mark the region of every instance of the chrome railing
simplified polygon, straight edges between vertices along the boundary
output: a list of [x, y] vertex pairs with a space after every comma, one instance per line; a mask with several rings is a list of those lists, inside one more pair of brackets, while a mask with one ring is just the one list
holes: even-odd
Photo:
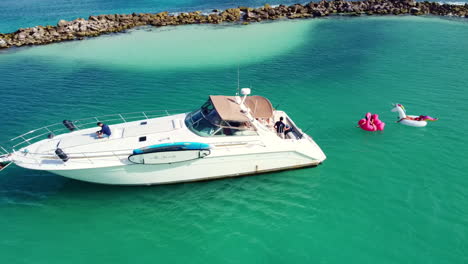
[[[80, 162], [76, 160], [80, 160], [89, 164], [94, 164], [96, 160], [104, 159], [107, 161], [118, 161], [127, 160], [128, 156], [133, 153], [133, 149], [125, 149], [123, 150], [114, 150], [94, 152], [68, 152], [66, 153], [69, 158], [74, 160], [76, 162]], [[40, 167], [44, 164], [41, 162], [45, 159], [50, 160], [61, 160], [56, 154], [52, 153], [38, 153], [26, 152], [21, 157], [22, 163], [29, 163], [34, 164]]]
[[[135, 112], [114, 114], [90, 117], [76, 120], [72, 120], [72, 122], [75, 126], [77, 130], [81, 130], [96, 127], [96, 122], [102, 122], [109, 125], [123, 123], [131, 122], [166, 116], [173, 114], [187, 112], [187, 109], [174, 109], [170, 110], [155, 110], [143, 112]], [[9, 145], [11, 145], [11, 149], [14, 151], [18, 149], [44, 139], [50, 135], [56, 136], [62, 134], [64, 134], [71, 131], [65, 127], [63, 123], [56, 123], [35, 129], [10, 139]], [[0, 155], [3, 151], [7, 153], [9, 152], [4, 147], [0, 146]]]
[[0, 145], [0, 156], [7, 155], [10, 153], [8, 152], [7, 149]]
[[10, 160], [8, 151], [2, 146], [0, 144], [0, 171], [2, 171], [8, 167], [10, 164], [11, 166], [11, 160]]

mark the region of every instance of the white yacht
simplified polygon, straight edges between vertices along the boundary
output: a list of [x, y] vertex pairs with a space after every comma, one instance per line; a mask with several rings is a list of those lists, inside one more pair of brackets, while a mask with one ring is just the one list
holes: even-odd
[[[242, 96], [225, 96], [213, 95], [198, 109], [192, 112], [171, 115], [166, 110], [163, 116], [148, 112], [112, 115], [59, 123], [33, 130], [11, 140], [13, 150], [9, 151], [2, 147], [4, 153], [0, 157], [0, 171], [12, 163], [27, 169], [48, 171], [52, 173], [82, 181], [105, 184], [126, 185], [141, 185], [160, 184], [206, 180], [317, 166], [325, 160], [326, 156], [312, 138], [303, 132], [285, 112], [273, 108], [269, 100], [260, 96], [250, 96], [250, 88], [243, 88], [241, 92]], [[102, 122], [109, 125], [111, 132], [110, 137], [98, 138], [96, 122]], [[274, 126], [281, 116], [289, 134], [278, 134]]]

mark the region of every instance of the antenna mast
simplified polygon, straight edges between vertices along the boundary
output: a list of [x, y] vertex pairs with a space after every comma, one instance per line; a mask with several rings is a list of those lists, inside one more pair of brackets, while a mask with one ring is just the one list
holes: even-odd
[[237, 76], [237, 93], [239, 96], [240, 92], [240, 72], [239, 65], [238, 63]]

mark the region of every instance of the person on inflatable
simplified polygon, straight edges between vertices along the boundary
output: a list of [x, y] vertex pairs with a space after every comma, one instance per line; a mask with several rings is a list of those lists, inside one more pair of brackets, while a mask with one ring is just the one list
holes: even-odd
[[420, 115], [419, 117], [413, 117], [407, 116], [403, 118], [402, 118], [395, 122], [397, 123], [401, 122], [403, 120], [408, 120], [421, 121], [424, 116]]
[[390, 111], [394, 112], [398, 112], [399, 116], [398, 115], [399, 120], [395, 122], [398, 123], [409, 126], [418, 127], [423, 127], [427, 125], [427, 121], [436, 121], [439, 119], [430, 116], [424, 115], [414, 116], [406, 115], [406, 111], [403, 105], [399, 104], [394, 104], [394, 108]]
[[402, 118], [399, 120], [395, 122], [398, 123], [402, 121], [402, 120], [406, 120], [423, 121], [437, 121], [438, 119], [439, 118], [434, 118], [429, 116], [421, 115], [417, 117], [406, 116], [405, 118]]

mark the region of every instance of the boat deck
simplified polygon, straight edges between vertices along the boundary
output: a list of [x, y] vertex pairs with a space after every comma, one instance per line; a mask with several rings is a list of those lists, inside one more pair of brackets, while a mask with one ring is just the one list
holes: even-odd
[[55, 153], [56, 148], [62, 149], [69, 157], [73, 158], [73, 162], [67, 162], [68, 167], [75, 163], [96, 163], [100, 162], [103, 166], [116, 165], [124, 163], [128, 163], [127, 158], [134, 149], [144, 147], [150, 145], [171, 142], [177, 137], [199, 137], [184, 129], [183, 121], [185, 114], [177, 115], [124, 123], [114, 125], [110, 125], [112, 133], [110, 137], [98, 138], [96, 133], [99, 129], [99, 127], [75, 131], [37, 142], [22, 148], [18, 151], [14, 152], [15, 156], [16, 162], [29, 167], [64, 164]]

